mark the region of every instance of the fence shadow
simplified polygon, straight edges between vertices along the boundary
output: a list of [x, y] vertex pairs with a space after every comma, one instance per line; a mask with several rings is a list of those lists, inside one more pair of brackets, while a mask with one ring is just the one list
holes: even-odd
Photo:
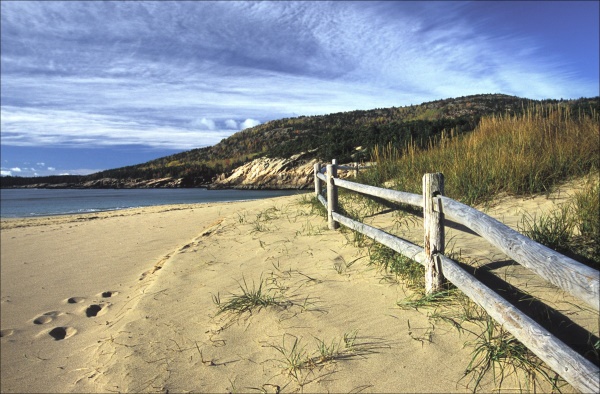
[[468, 264], [457, 262], [460, 267], [473, 276], [500, 296], [512, 304], [523, 313], [531, 318], [578, 353], [596, 365], [600, 367], [600, 359], [598, 351], [594, 348], [594, 344], [598, 342], [600, 338], [579, 325], [561, 311], [555, 309], [538, 299], [512, 285], [495, 274], [493, 270], [503, 267], [518, 264], [512, 260], [505, 260], [490, 263], [479, 267], [474, 267]]

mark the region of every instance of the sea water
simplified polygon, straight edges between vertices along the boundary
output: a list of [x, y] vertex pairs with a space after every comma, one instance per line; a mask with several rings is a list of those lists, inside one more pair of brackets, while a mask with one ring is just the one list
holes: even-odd
[[159, 205], [199, 203], [251, 200], [290, 195], [302, 193], [301, 191], [291, 190], [210, 190], [198, 188], [184, 189], [163, 188], [165, 189], [0, 189], [0, 218], [19, 218], [54, 215], [89, 213]]

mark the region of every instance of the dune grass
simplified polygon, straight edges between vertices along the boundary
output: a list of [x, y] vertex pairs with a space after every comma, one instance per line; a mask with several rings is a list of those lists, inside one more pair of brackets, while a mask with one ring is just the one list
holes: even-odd
[[545, 382], [550, 386], [552, 392], [560, 392], [564, 382], [538, 358], [511, 334], [488, 317], [486, 321], [485, 330], [471, 343], [465, 344], [473, 347], [472, 358], [465, 371], [464, 378], [469, 378], [475, 393], [483, 378], [490, 372], [495, 384], [500, 389], [504, 380], [512, 374], [525, 374], [524, 386], [519, 382], [518, 392], [537, 392], [536, 388]]
[[452, 130], [442, 133], [441, 137], [430, 141], [428, 149], [420, 149], [413, 143], [400, 149], [391, 145], [374, 148], [371, 161], [378, 163], [372, 169], [361, 174], [361, 181], [379, 186], [389, 181], [395, 189], [420, 194], [422, 177], [424, 173], [442, 172], [445, 177], [445, 195], [470, 205], [487, 201], [502, 192], [514, 195], [549, 192], [556, 183], [575, 177], [583, 176], [600, 167], [600, 149], [598, 142], [600, 135], [600, 118], [597, 110], [592, 109], [590, 114], [573, 114], [569, 106], [559, 105], [531, 107], [521, 116], [504, 115], [482, 118], [477, 128], [472, 133], [456, 136]]
[[584, 263], [596, 269], [600, 269], [600, 183], [598, 179], [598, 174], [592, 174], [587, 180], [583, 189], [578, 192], [567, 201], [554, 210], [538, 216], [530, 214], [524, 214], [518, 229], [533, 240]]

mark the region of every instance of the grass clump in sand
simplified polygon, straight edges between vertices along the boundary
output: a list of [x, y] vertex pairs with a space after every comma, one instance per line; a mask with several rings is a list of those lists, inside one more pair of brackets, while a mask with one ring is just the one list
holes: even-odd
[[420, 289], [424, 289], [425, 285], [425, 270], [423, 266], [415, 261], [394, 251], [388, 247], [378, 243], [373, 243], [369, 250], [370, 261], [369, 264], [379, 267], [388, 273], [394, 276], [395, 280], [405, 283], [409, 289], [415, 290]]
[[256, 216], [255, 220], [251, 222], [252, 226], [253, 226], [252, 233], [261, 232], [267, 232], [272, 229], [266, 225], [273, 220], [278, 218], [281, 214], [281, 210], [276, 207], [271, 207], [267, 209], [258, 213]]
[[[366, 343], [358, 343], [357, 338], [358, 330], [344, 333], [341, 339], [335, 338], [328, 342], [322, 339], [315, 337], [316, 345], [312, 351], [307, 350], [307, 345], [302, 343], [302, 339], [292, 334], [285, 334], [283, 337], [282, 345], [271, 345], [282, 357], [277, 360], [286, 373], [290, 376], [301, 386], [306, 385], [308, 376], [302, 373], [306, 372], [310, 373], [326, 364], [367, 354], [372, 353], [375, 349], [389, 346], [379, 343], [372, 342]], [[289, 338], [293, 341], [290, 343]], [[286, 344], [286, 337], [288, 340]]]
[[485, 322], [485, 330], [478, 336], [476, 340], [465, 344], [473, 347], [472, 358], [465, 372], [464, 378], [469, 377], [469, 383], [473, 385], [473, 393], [477, 390], [484, 377], [490, 373], [499, 391], [502, 386], [503, 381], [512, 374], [525, 374], [525, 383], [527, 387], [521, 387], [521, 379], [516, 379], [519, 383], [519, 392], [532, 390], [535, 392], [540, 383], [547, 383], [553, 392], [561, 392], [560, 388], [564, 383], [558, 376], [537, 357], [511, 334], [488, 317]]
[[244, 277], [241, 283], [239, 281], [240, 294], [231, 294], [227, 300], [222, 301], [219, 293], [213, 296], [213, 302], [218, 306], [217, 316], [226, 312], [231, 312], [235, 314], [241, 314], [247, 312], [251, 312], [255, 310], [270, 306], [284, 306], [288, 304], [281, 298], [272, 294], [272, 291], [265, 286], [265, 281], [261, 278], [258, 288], [253, 281], [252, 287], [249, 287]]
[[296, 381], [300, 381], [300, 371], [308, 365], [308, 359], [305, 347], [300, 344], [299, 338], [293, 336], [293, 343], [290, 347], [286, 345], [284, 335], [282, 346], [276, 345], [271, 346], [283, 356], [282, 362], [282, 366], [290, 376], [294, 377]]
[[314, 194], [310, 193], [311, 194], [304, 194], [298, 201], [301, 206], [306, 206], [310, 208], [310, 214], [317, 214], [322, 217], [327, 218], [327, 210]]
[[600, 183], [598, 179], [598, 174], [589, 177], [583, 189], [570, 198], [567, 202], [560, 205], [556, 210], [540, 216], [525, 214], [522, 218], [519, 230], [533, 240], [561, 253], [574, 258], [595, 268], [600, 270]]

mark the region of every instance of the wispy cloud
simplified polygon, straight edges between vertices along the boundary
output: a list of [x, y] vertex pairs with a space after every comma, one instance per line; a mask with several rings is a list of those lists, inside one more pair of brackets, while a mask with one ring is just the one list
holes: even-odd
[[533, 98], [594, 96], [599, 83], [576, 74], [565, 62], [548, 53], [548, 48], [534, 38], [489, 29], [481, 14], [473, 15], [472, 3], [381, 2], [1, 2], [2, 77], [2, 144], [9, 146], [102, 146], [136, 144], [175, 149], [188, 149], [214, 144], [234, 132], [269, 120], [284, 117], [413, 104], [429, 100], [480, 93], [499, 92]]

